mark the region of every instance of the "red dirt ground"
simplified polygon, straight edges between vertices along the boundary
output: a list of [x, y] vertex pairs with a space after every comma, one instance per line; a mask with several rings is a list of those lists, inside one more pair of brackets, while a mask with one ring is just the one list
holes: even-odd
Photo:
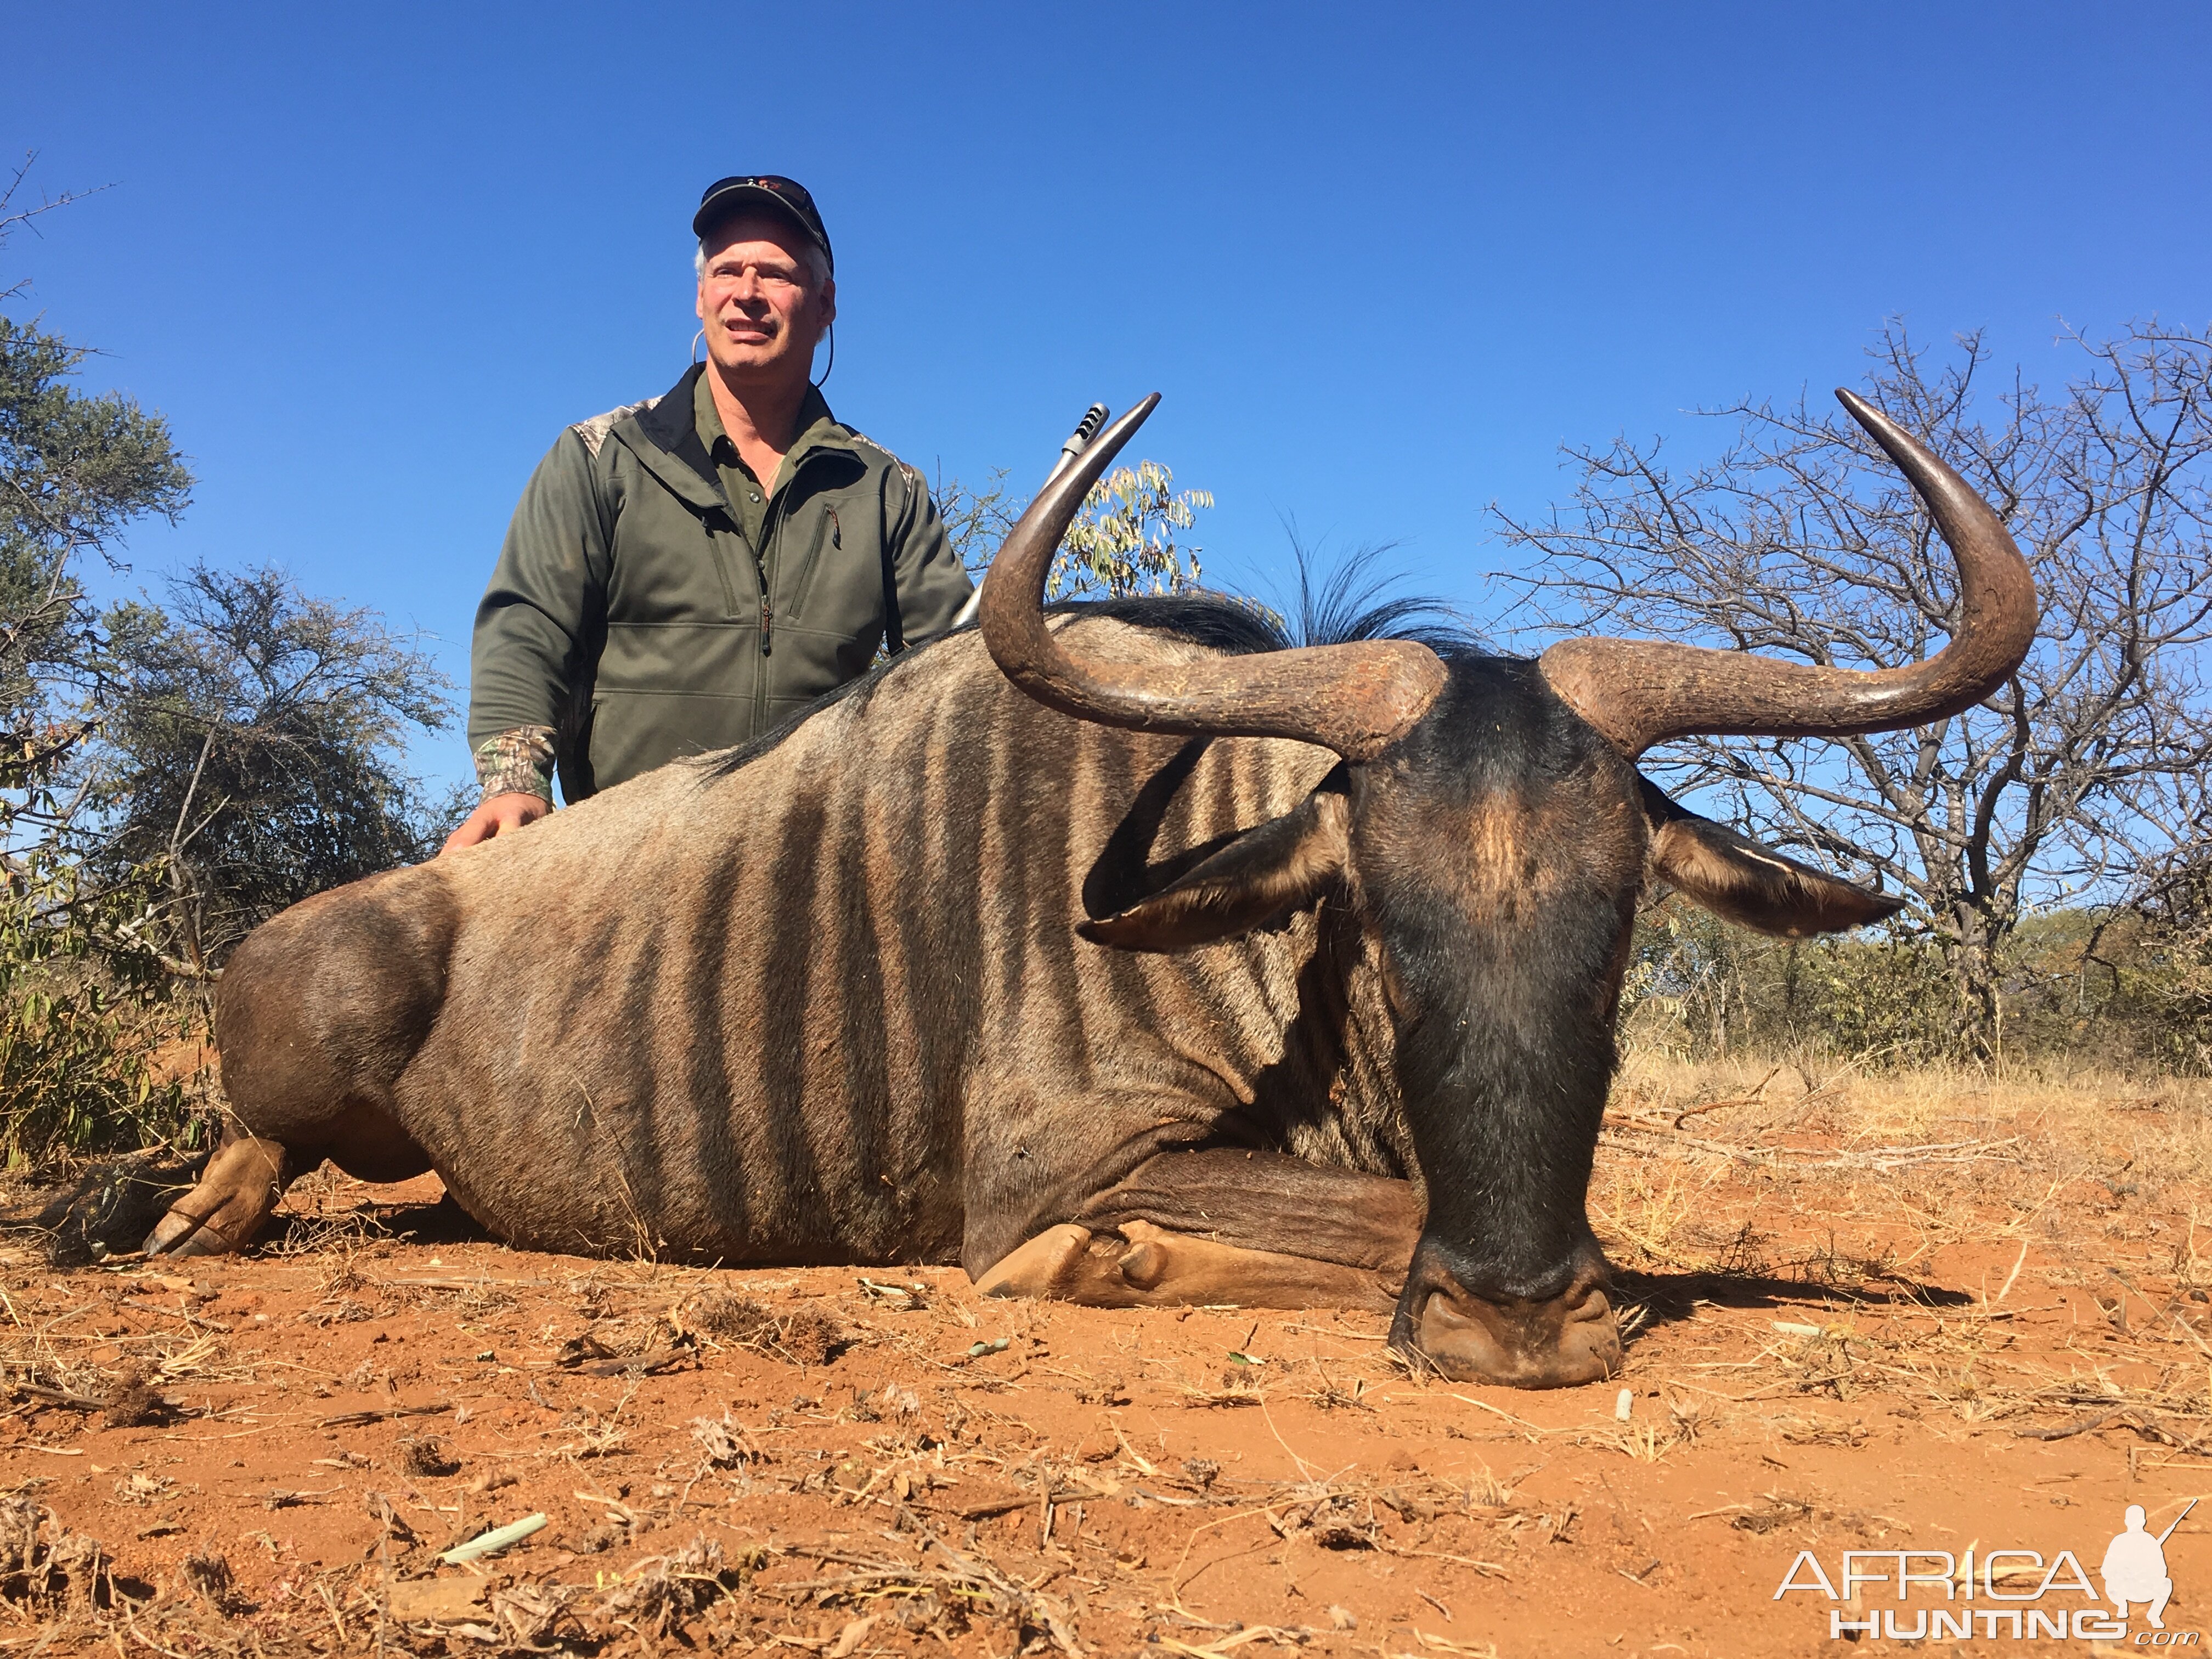
[[[800, 1650], [836, 1659], [883, 1653], [1252, 1654], [1796, 1655], [1830, 1646], [1830, 1620], [1983, 1612], [1967, 1651], [2148, 1651], [2133, 1638], [2014, 1638], [2010, 1610], [2088, 1608], [2065, 1570], [2039, 1602], [1896, 1594], [1894, 1556], [1850, 1603], [1776, 1589], [1803, 1550], [1841, 1590], [1842, 1552], [2072, 1551], [2093, 1582], [2127, 1503], [2143, 1504], [2155, 1533], [2212, 1482], [2212, 1273], [2196, 1257], [2203, 1101], [2174, 1091], [1790, 1085], [1668, 1072], [1630, 1078], [1617, 1098], [1592, 1202], [1636, 1322], [1625, 1376], [1611, 1384], [1537, 1395], [1415, 1376], [1385, 1353], [1379, 1317], [1215, 1310], [1112, 1311], [980, 1300], [957, 1270], [713, 1272], [514, 1252], [481, 1237], [424, 1181], [369, 1188], [325, 1172], [296, 1188], [279, 1228], [247, 1257], [53, 1272], [22, 1245], [0, 1261], [0, 1358], [14, 1402], [1, 1424], [0, 1646], [52, 1653]], [[2212, 1628], [2212, 1505], [2168, 1539], [2172, 1631]], [[538, 1512], [544, 1528], [477, 1565], [439, 1565], [448, 1547]], [[2010, 1557], [1995, 1589], [2030, 1595], [2044, 1574]], [[1859, 1652], [1917, 1646], [1877, 1632]]]

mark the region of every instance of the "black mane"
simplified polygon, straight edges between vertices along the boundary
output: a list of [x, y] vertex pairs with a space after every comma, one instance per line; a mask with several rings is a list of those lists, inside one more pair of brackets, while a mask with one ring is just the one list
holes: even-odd
[[[1495, 654], [1439, 600], [1408, 596], [1384, 598], [1370, 568], [1373, 554], [1363, 552], [1348, 560], [1317, 592], [1310, 584], [1304, 559], [1299, 563], [1299, 618], [1294, 631], [1282, 617], [1255, 603], [1210, 592], [1059, 602], [1045, 607], [1047, 616], [1102, 617], [1164, 633], [1225, 654], [1249, 655], [1316, 646], [1397, 638], [1423, 643], [1446, 659]], [[748, 744], [698, 758], [709, 780], [725, 778], [781, 745], [805, 720], [853, 698], [866, 705], [888, 678], [918, 656], [976, 628], [972, 623], [875, 665], [866, 673], [827, 693]]]

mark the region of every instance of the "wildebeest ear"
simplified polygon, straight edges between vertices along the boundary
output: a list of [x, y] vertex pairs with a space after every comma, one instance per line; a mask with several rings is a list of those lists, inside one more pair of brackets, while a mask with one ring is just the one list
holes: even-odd
[[1724, 825], [1674, 809], [1676, 813], [1657, 827], [1650, 861], [1659, 875], [1694, 902], [1724, 918], [1762, 933], [1794, 937], [1842, 931], [1882, 920], [1902, 908], [1903, 901], [1838, 878], [1771, 851]]
[[1343, 868], [1346, 858], [1348, 816], [1346, 798], [1339, 790], [1323, 786], [1290, 812], [1247, 831], [1167, 887], [1112, 917], [1079, 923], [1077, 933], [1093, 942], [1132, 951], [1174, 952], [1232, 938], [1316, 900]]
[[1726, 919], [1760, 932], [1788, 937], [1838, 932], [1883, 920], [1903, 908], [1903, 901], [1838, 878], [1773, 852], [1720, 823], [1691, 813], [1640, 775], [1638, 780], [1645, 815], [1654, 831], [1650, 860], [1656, 872], [1697, 903]]

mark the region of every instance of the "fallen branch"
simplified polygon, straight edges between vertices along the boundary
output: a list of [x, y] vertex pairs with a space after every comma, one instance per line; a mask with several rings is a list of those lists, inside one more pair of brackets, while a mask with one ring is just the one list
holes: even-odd
[[1607, 1129], [1632, 1128], [1664, 1136], [1692, 1149], [1739, 1161], [1776, 1162], [1787, 1158], [1808, 1160], [1790, 1167], [1801, 1170], [1852, 1169], [1883, 1172], [1910, 1165], [1934, 1164], [1959, 1165], [1981, 1162], [2018, 1162], [1993, 1156], [1995, 1149], [2017, 1144], [2024, 1138], [2018, 1134], [1989, 1141], [1963, 1141], [1837, 1152], [1809, 1147], [1742, 1147], [1674, 1132], [1669, 1126], [1630, 1118], [1614, 1119]]
[[18, 1382], [9, 1386], [15, 1393], [30, 1396], [42, 1403], [71, 1410], [89, 1413], [106, 1411], [112, 1402], [27, 1382]]
[[638, 1376], [656, 1374], [685, 1361], [696, 1362], [696, 1351], [689, 1347], [678, 1347], [624, 1358], [614, 1358], [577, 1366], [573, 1369], [580, 1374], [594, 1376]]
[[2075, 1423], [2049, 1429], [2015, 1429], [2015, 1436], [2046, 1442], [2056, 1441], [2116, 1425], [2131, 1429], [2142, 1437], [2173, 1449], [2192, 1453], [2199, 1452], [2203, 1443], [2200, 1438], [2183, 1437], [2136, 1407], [2106, 1413]]
[[415, 1416], [442, 1413], [455, 1409], [451, 1401], [442, 1401], [425, 1405], [367, 1410], [340, 1414], [322, 1419], [315, 1425], [319, 1429], [363, 1426], [380, 1422]]
[[1778, 1063], [1747, 1094], [1719, 1100], [1686, 1109], [1674, 1115], [1672, 1126], [1679, 1130], [1689, 1118], [1720, 1109], [1755, 1103], [1765, 1087], [1782, 1069], [1782, 1066]]

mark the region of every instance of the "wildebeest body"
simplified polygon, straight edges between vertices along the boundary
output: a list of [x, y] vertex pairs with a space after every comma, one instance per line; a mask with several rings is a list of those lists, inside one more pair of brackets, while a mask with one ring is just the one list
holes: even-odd
[[[260, 930], [236, 956], [222, 998], [226, 1090], [246, 1127], [283, 1140], [302, 1109], [320, 1115], [334, 1087], [397, 1122], [471, 1215], [519, 1245], [738, 1262], [961, 1261], [977, 1272], [1164, 1146], [1223, 1139], [1402, 1178], [1412, 1168], [1376, 975], [1339, 906], [1186, 955], [1127, 954], [1079, 939], [1073, 921], [1119, 910], [1236, 834], [1292, 809], [1336, 763], [1328, 751], [1289, 741], [1182, 739], [1076, 726], [1013, 690], [969, 634], [919, 655], [738, 766], [680, 763], [568, 810], [555, 834], [528, 833], [311, 901]], [[270, 1034], [242, 1042], [242, 1021], [298, 1020], [288, 1052], [322, 1056], [330, 1078], [264, 1074]], [[1102, 619], [1083, 623], [1134, 653], [1192, 653], [1197, 647]], [[393, 995], [398, 965], [428, 981], [423, 963], [443, 963], [419, 996]], [[377, 1008], [383, 1046], [344, 1026], [363, 1003]], [[413, 1052], [393, 1004], [425, 1005]], [[1341, 972], [1302, 974], [1326, 944]]]
[[981, 627], [902, 657], [770, 742], [647, 775], [510, 838], [309, 902], [258, 931], [229, 964], [216, 1025], [236, 1124], [199, 1185], [154, 1229], [149, 1250], [229, 1249], [250, 1237], [289, 1178], [321, 1156], [379, 1179], [434, 1166], [466, 1209], [519, 1244], [746, 1263], [960, 1261], [992, 1290], [1094, 1301], [1394, 1305], [1391, 1341], [1456, 1376], [1549, 1387], [1608, 1376], [1621, 1355], [1607, 1268], [1583, 1202], [1615, 1054], [1616, 1006], [1646, 871], [1729, 918], [1794, 937], [1864, 925], [1899, 908], [1685, 811], [1635, 771], [1643, 748], [1692, 730], [1844, 735], [1946, 717], [1984, 696], [2018, 665], [2036, 622], [2028, 568], [1989, 506], [1893, 422], [1847, 397], [1855, 415], [1911, 477], [1960, 561], [1959, 623], [1949, 647], [1919, 664], [1864, 672], [1662, 643], [1575, 639], [1529, 662], [1357, 623], [1298, 648], [1225, 601], [1145, 601], [1048, 620], [1038, 606], [1050, 559], [1085, 491], [1150, 405], [1118, 421], [1025, 512], [982, 591]]

